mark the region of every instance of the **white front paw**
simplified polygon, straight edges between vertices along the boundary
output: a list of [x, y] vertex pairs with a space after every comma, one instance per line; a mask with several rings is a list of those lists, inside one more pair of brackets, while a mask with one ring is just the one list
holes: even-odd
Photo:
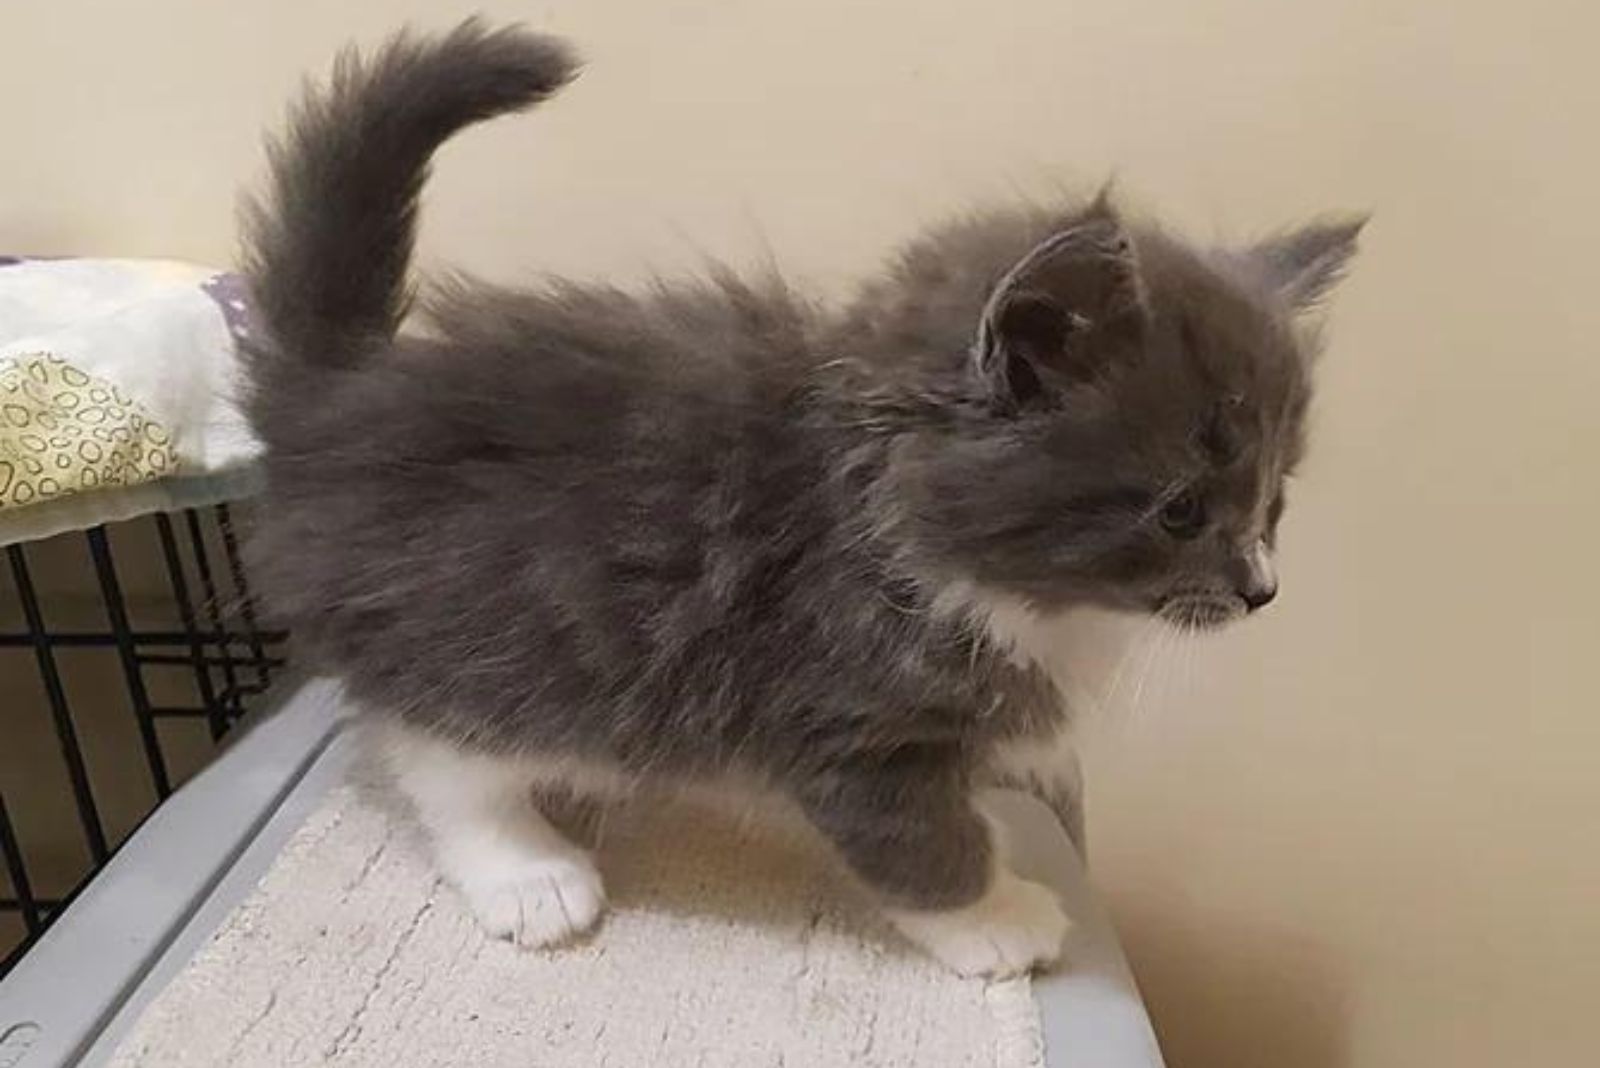
[[888, 916], [900, 931], [954, 971], [965, 976], [1008, 977], [1056, 962], [1070, 924], [1054, 893], [1042, 885], [1022, 879], [1002, 867], [984, 896], [970, 905], [948, 910], [888, 910]]
[[501, 872], [480, 871], [460, 880], [461, 890], [488, 935], [510, 941], [522, 948], [536, 948], [556, 945], [570, 940], [594, 927], [604, 910], [605, 898], [600, 875], [586, 858], [557, 858], [533, 860]]

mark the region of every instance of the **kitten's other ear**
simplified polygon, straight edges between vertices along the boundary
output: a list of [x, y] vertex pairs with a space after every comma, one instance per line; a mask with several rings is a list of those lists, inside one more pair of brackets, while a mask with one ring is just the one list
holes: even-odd
[[1043, 403], [1062, 390], [1097, 378], [1142, 334], [1146, 314], [1136, 255], [1130, 237], [1103, 196], [1065, 229], [1045, 239], [1012, 267], [995, 287], [983, 311], [974, 350], [975, 367], [997, 401], [1011, 411]]
[[1276, 235], [1254, 246], [1246, 253], [1261, 272], [1270, 287], [1296, 311], [1304, 311], [1317, 305], [1342, 277], [1357, 247], [1359, 235], [1368, 220], [1366, 215], [1322, 221]]

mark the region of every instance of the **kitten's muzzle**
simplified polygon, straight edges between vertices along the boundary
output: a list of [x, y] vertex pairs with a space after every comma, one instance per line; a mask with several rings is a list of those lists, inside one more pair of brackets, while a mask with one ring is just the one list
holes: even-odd
[[1216, 629], [1243, 617], [1247, 611], [1246, 603], [1240, 597], [1206, 591], [1176, 593], [1161, 603], [1157, 611], [1162, 618], [1181, 629], [1195, 631]]

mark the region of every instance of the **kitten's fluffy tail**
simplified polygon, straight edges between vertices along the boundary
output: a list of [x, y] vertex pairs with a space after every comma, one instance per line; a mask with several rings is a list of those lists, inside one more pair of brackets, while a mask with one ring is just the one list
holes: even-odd
[[407, 268], [414, 242], [418, 199], [433, 151], [461, 127], [540, 102], [562, 87], [576, 72], [576, 59], [562, 42], [517, 28], [493, 30], [472, 19], [444, 36], [425, 39], [402, 33], [368, 59], [347, 50], [337, 61], [329, 87], [308, 93], [295, 113], [286, 139], [269, 147], [270, 181], [266, 198], [246, 208], [246, 273], [266, 337], [249, 355], [256, 388], [265, 391], [312, 368], [352, 367], [393, 337], [408, 306]]

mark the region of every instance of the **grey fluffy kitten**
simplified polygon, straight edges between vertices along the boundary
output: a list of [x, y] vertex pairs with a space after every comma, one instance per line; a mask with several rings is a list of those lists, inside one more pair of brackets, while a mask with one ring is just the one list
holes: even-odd
[[1352, 253], [1359, 224], [1315, 225], [1247, 249], [1198, 248], [1121, 215], [1106, 199], [1057, 210], [1022, 208], [975, 217], [918, 239], [841, 314], [812, 305], [771, 277], [664, 284], [642, 292], [555, 282], [525, 293], [461, 284], [428, 303], [429, 336], [400, 337], [418, 197], [433, 150], [461, 126], [544, 100], [575, 73], [569, 51], [550, 38], [470, 23], [439, 39], [399, 38], [366, 63], [348, 55], [273, 153], [271, 193], [249, 219], [249, 277], [267, 335], [249, 354], [251, 420], [268, 447], [269, 492], [251, 554], [264, 590], [313, 658], [386, 725], [388, 755], [449, 876], [491, 932], [529, 946], [554, 943], [591, 927], [604, 905], [592, 859], [537, 810], [535, 786], [607, 791], [735, 774], [790, 797], [914, 940], [964, 974], [1009, 974], [1056, 958], [1067, 922], [1050, 892], [1011, 873], [973, 797], [978, 786], [1004, 781], [1034, 786], [1076, 824], [1070, 759], [1045, 758], [1062, 739], [1067, 715], [1035, 641], [1040, 620], [1078, 605], [1160, 614], [1181, 627], [1214, 627], [1267, 603], [1277, 588], [1269, 562], [1285, 476], [1301, 453], [1312, 339], [1295, 319], [1327, 291]]

